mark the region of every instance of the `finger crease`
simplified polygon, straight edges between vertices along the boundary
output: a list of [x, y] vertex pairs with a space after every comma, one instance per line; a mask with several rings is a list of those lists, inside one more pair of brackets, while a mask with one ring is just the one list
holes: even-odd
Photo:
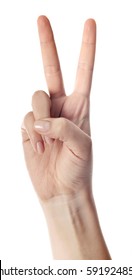
[[88, 70], [89, 72], [93, 72], [93, 66], [91, 66], [87, 63], [83, 62], [79, 62], [78, 67], [79, 68], [84, 70]]
[[45, 73], [48, 77], [49, 76], [55, 75], [59, 73], [60, 73], [61, 69], [60, 71], [60, 66], [58, 65], [45, 65], [44, 67]]
[[40, 43], [43, 47], [43, 45], [47, 45], [51, 43], [54, 43], [54, 39], [52, 37], [52, 39], [45, 41], [40, 41]]
[[83, 45], [84, 44], [92, 46], [93, 46], [97, 45], [95, 43], [91, 43], [87, 41], [83, 41]]

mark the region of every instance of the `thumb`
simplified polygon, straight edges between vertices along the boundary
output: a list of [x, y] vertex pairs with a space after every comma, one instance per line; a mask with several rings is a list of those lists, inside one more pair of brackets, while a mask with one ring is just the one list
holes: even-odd
[[91, 151], [92, 143], [91, 138], [77, 126], [72, 122], [69, 120], [65, 118], [45, 118], [47, 119], [42, 119], [34, 122], [34, 129], [39, 133], [54, 139], [62, 141], [74, 154], [82, 159], [88, 159]]

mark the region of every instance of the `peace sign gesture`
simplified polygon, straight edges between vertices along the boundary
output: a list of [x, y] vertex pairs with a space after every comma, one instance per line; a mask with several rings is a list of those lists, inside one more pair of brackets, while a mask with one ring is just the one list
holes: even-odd
[[23, 145], [26, 163], [32, 182], [41, 201], [45, 202], [51, 198], [64, 196], [68, 197], [75, 196], [83, 190], [90, 194], [91, 190], [92, 164], [92, 144], [90, 136], [89, 108], [90, 104], [90, 93], [94, 63], [96, 39], [96, 25], [94, 20], [90, 19], [85, 22], [81, 49], [76, 76], [75, 86], [72, 94], [67, 97], [65, 92], [61, 69], [53, 34], [49, 20], [44, 16], [38, 17], [38, 28], [45, 76], [48, 87], [49, 95], [43, 91], [38, 91], [33, 95], [32, 102], [33, 111], [28, 113], [25, 117], [22, 128]]

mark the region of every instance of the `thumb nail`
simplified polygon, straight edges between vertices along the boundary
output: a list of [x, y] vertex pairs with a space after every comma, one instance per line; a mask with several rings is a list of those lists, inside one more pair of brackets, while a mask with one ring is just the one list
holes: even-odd
[[48, 121], [43, 120], [45, 121], [36, 121], [34, 124], [35, 129], [36, 129], [42, 132], [47, 132], [50, 128], [50, 122]]

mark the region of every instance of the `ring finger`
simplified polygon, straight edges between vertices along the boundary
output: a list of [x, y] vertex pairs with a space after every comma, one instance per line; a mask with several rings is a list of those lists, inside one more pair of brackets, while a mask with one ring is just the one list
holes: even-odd
[[23, 142], [25, 146], [27, 144], [25, 143], [30, 141], [30, 142], [34, 151], [40, 153], [38, 154], [42, 154], [44, 151], [44, 146], [43, 141], [41, 135], [38, 134], [34, 129], [34, 124], [35, 120], [34, 117], [33, 112], [30, 112], [25, 116], [22, 129], [23, 138]]

